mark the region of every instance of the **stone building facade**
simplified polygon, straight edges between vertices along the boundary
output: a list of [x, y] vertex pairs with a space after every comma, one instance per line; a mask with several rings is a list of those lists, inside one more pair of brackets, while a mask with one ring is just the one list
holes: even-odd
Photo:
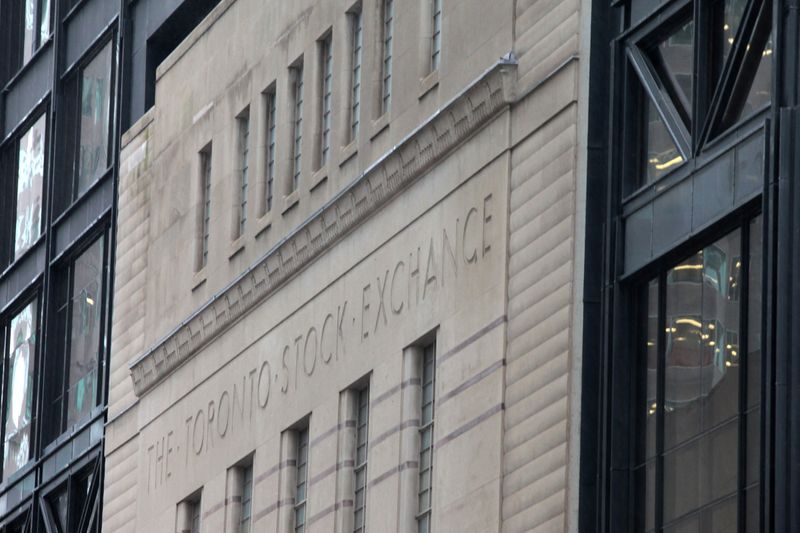
[[154, 105], [122, 138], [102, 528], [108, 531], [358, 531], [362, 521], [369, 531], [577, 531], [580, 463], [579, 445], [586, 187], [584, 178], [586, 128], [582, 94], [588, 89], [588, 11], [576, 0], [422, 0], [402, 3], [389, 0], [223, 0], [157, 69]]

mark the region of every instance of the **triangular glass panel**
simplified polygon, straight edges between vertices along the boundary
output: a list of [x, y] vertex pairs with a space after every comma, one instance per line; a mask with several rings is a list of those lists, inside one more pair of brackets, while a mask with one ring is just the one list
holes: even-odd
[[58, 532], [64, 532], [68, 531], [67, 524], [68, 500], [68, 494], [66, 488], [64, 488], [48, 498], [52, 518], [56, 521], [55, 527], [56, 526]]
[[718, 35], [721, 56], [719, 65], [721, 70], [734, 44], [738, 30], [741, 24], [744, 12], [747, 6], [747, 0], [726, 0], [722, 3], [721, 12], [717, 24], [721, 24], [721, 31]]
[[761, 53], [762, 55], [746, 100], [741, 116], [745, 117], [770, 102], [772, 98], [772, 68], [773, 46], [772, 34]]
[[643, 96], [643, 116], [644, 120], [641, 143], [642, 159], [644, 163], [644, 185], [654, 182], [684, 161], [663, 119], [659, 113], [656, 106], [649, 97]]
[[655, 63], [660, 74], [670, 85], [670, 94], [677, 100], [676, 107], [683, 110], [683, 114], [687, 121], [691, 114], [693, 98], [694, 43], [694, 23], [691, 19], [681, 24], [665, 39], [657, 44]]

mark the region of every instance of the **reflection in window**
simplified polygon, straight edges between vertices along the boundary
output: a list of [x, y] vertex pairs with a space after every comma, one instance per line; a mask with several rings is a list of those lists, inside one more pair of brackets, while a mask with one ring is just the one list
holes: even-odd
[[643, 136], [644, 140], [643, 145], [645, 150], [644, 159], [644, 184], [652, 183], [670, 171], [684, 161], [677, 148], [675, 143], [655, 105], [649, 97], [642, 95], [646, 108]]
[[10, 325], [8, 358], [6, 366], [7, 373], [4, 415], [3, 480], [5, 480], [28, 462], [31, 444], [31, 427], [33, 395], [33, 368], [36, 350], [36, 332], [37, 328], [36, 311], [37, 307], [36, 302], [32, 302], [13, 318]]
[[721, 8], [721, 14], [717, 15], [717, 25], [721, 24], [721, 31], [719, 34], [718, 41], [721, 57], [719, 62], [720, 68], [727, 58], [735, 42], [738, 30], [741, 24], [742, 18], [747, 4], [747, 0], [726, 0], [717, 8]]
[[46, 115], [42, 115], [37, 121], [20, 140], [18, 157], [15, 234], [14, 258], [18, 257], [32, 245], [41, 235], [42, 210], [43, 204], [42, 199], [45, 151]]
[[35, 53], [48, 38], [50, 34], [50, 0], [24, 0], [24, 21], [23, 44], [23, 64], [27, 64]]
[[100, 349], [101, 315], [103, 292], [103, 261], [104, 251], [103, 240], [99, 239], [93, 244], [76, 260], [73, 272], [70, 319], [69, 370], [67, 419], [67, 427], [85, 419], [97, 404], [98, 366]]
[[110, 42], [82, 71], [81, 78], [80, 144], [75, 197], [79, 196], [88, 189], [91, 184], [103, 175], [108, 165], [112, 55]]
[[693, 41], [694, 33], [694, 25], [693, 20], [689, 20], [679, 27], [667, 38], [657, 46], [657, 56], [663, 67], [663, 73], [671, 85], [681, 105], [685, 117], [690, 117], [692, 104], [694, 53]]
[[[737, 531], [740, 496], [757, 500], [759, 448], [750, 438], [745, 448], [746, 466], [739, 467], [743, 435], [760, 435], [760, 352], [753, 342], [759, 345], [761, 233], [759, 217], [749, 225], [730, 233], [667, 271], [663, 278], [651, 282], [643, 291], [641, 352], [646, 359], [646, 372], [640, 373], [640, 406], [637, 414], [639, 431], [636, 476], [640, 495], [645, 495], [639, 518], [643, 530], [684, 531]], [[741, 322], [745, 294], [752, 308], [747, 326]], [[662, 316], [659, 311], [659, 286], [665, 296]], [[740, 383], [743, 379], [748, 384], [747, 393]]]
[[773, 39], [771, 34], [761, 54], [761, 59], [748, 94], [742, 114], [745, 117], [771, 102], [772, 98], [771, 88], [772, 84]]

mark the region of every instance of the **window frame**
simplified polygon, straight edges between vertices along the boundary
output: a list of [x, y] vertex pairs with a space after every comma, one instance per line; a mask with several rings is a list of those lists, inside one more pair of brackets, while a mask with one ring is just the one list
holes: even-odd
[[394, 29], [396, 12], [395, 0], [381, 0], [380, 16], [381, 28], [380, 34], [381, 36], [380, 75], [378, 115], [381, 116], [387, 115], [391, 111], [392, 89]]
[[249, 161], [251, 140], [250, 130], [251, 126], [250, 113], [250, 109], [248, 105], [236, 118], [237, 154], [237, 164], [236, 171], [238, 188], [237, 190], [238, 206], [236, 210], [236, 217], [234, 231], [234, 240], [240, 238], [245, 235], [248, 217], [247, 214], [249, 181], [250, 159]]
[[[624, 109], [625, 120], [612, 119], [620, 124], [624, 142], [638, 147], [620, 158], [619, 169], [623, 176], [621, 192], [622, 203], [627, 204], [651, 190], [663, 190], [673, 182], [675, 175], [695, 172], [696, 160], [701, 160], [727, 139], [734, 137], [754, 120], [763, 120], [774, 104], [766, 104], [747, 113], [740, 112], [734, 121], [720, 125], [722, 101], [737, 88], [750, 87], [758, 69], [758, 64], [748, 70], [743, 61], [749, 51], [748, 45], [754, 31], [768, 23], [771, 18], [754, 7], [768, 8], [772, 0], [749, 0], [738, 30], [737, 37], [725, 63], [715, 66], [711, 51], [714, 45], [709, 29], [717, 2], [713, 4], [691, 0], [677, 0], [663, 3], [647, 17], [620, 33], [615, 41], [621, 50], [617, 60], [619, 75], [622, 81], [619, 108]], [[674, 99], [675, 88], [660, 74], [660, 68], [649, 56], [650, 52], [677, 27], [681, 20], [694, 20], [693, 41], [693, 88], [692, 109], [688, 109], [691, 119], [687, 123]], [[651, 182], [642, 180], [640, 165], [640, 124], [643, 105], [650, 97], [684, 161]], [[722, 69], [721, 78], [714, 91], [713, 72], [716, 67]], [[643, 87], [644, 95], [638, 98], [633, 87], [639, 83]]]
[[[420, 375], [420, 425], [418, 429], [419, 439], [419, 464], [417, 494], [417, 511], [416, 515], [417, 529], [418, 533], [430, 533], [432, 529], [434, 456], [436, 387], [436, 346], [434, 342], [421, 347], [419, 377]], [[428, 384], [431, 388], [431, 397], [429, 403], [425, 401], [425, 388]], [[420, 503], [421, 499], [426, 491], [428, 495], [428, 505], [424, 508]], [[423, 468], [423, 457], [426, 452], [430, 455], [428, 468]], [[426, 405], [430, 405], [430, 419], [426, 421], [425, 412]], [[428, 477], [428, 483], [423, 489], [422, 478], [427, 471]], [[430, 442], [428, 446], [424, 446], [425, 434], [429, 435]], [[426, 369], [430, 364], [430, 380], [426, 376]]]
[[360, 130], [361, 116], [361, 93], [363, 66], [364, 42], [364, 11], [362, 5], [360, 1], [347, 12], [351, 47], [350, 52], [350, 75], [348, 121], [348, 139], [350, 143], [357, 142]]
[[0, 462], [0, 487], [5, 488], [12, 486], [20, 479], [26, 476], [35, 463], [37, 454], [37, 445], [41, 432], [41, 424], [40, 419], [37, 415], [40, 408], [40, 369], [42, 356], [43, 344], [41, 339], [43, 330], [42, 293], [41, 288], [37, 287], [20, 296], [14, 304], [3, 313], [0, 335], [3, 345], [2, 350], [3, 360], [0, 366], [0, 410], [0, 451], [5, 454], [6, 432], [6, 420], [9, 389], [8, 381], [10, 372], [9, 365], [11, 333], [12, 321], [17, 317], [30, 305], [34, 305], [35, 330], [34, 334], [36, 341], [33, 354], [30, 355], [33, 368], [33, 377], [30, 394], [32, 401], [29, 440], [28, 460], [12, 473], [6, 476], [5, 469], [5, 461]]
[[[114, 136], [117, 121], [115, 109], [118, 71], [117, 58], [117, 40], [115, 31], [111, 31], [100, 37], [75, 65], [70, 68], [63, 81], [67, 98], [63, 99], [66, 108], [59, 118], [62, 124], [59, 128], [61, 135], [72, 139], [70, 143], [60, 148], [62, 152], [60, 159], [68, 169], [69, 178], [61, 185], [64, 199], [61, 204], [56, 206], [54, 215], [58, 220], [83, 199], [112, 173], [116, 162]], [[101, 172], [89, 182], [84, 190], [80, 191], [79, 186], [81, 149], [81, 124], [82, 108], [83, 74], [90, 64], [104, 52], [109, 46], [110, 62], [108, 104], [108, 130], [106, 134], [106, 161]], [[69, 108], [70, 103], [75, 108]]]
[[[47, 232], [47, 211], [49, 199], [49, 171], [51, 164], [49, 149], [52, 139], [52, 134], [50, 124], [50, 105], [46, 103], [42, 106], [37, 106], [28, 118], [15, 131], [13, 140], [4, 146], [0, 158], [0, 173], [5, 173], [9, 178], [3, 186], [6, 200], [0, 199], [0, 227], [4, 227], [0, 234], [0, 273], [4, 270], [19, 262], [35, 250], [45, 237]], [[28, 247], [18, 253], [15, 249], [16, 245], [16, 223], [18, 203], [19, 169], [20, 150], [23, 140], [43, 118], [44, 122], [43, 169], [42, 175], [41, 206], [39, 234]], [[8, 220], [6, 225], [3, 220]]]
[[[751, 247], [753, 222], [761, 216], [763, 234], [755, 236], [762, 241], [762, 262], [767, 253], [763, 238], [765, 221], [757, 202], [751, 202], [745, 210], [740, 210], [724, 223], [711, 228], [696, 239], [685, 243], [672, 252], [669, 257], [655, 263], [633, 277], [623, 282], [626, 306], [630, 311], [633, 323], [637, 324], [634, 334], [628, 334], [627, 350], [620, 363], [631, 368], [631, 387], [619, 397], [626, 398], [629, 429], [628, 445], [630, 449], [627, 461], [635, 503], [630, 510], [631, 531], [661, 531], [664, 526], [672, 526], [730, 497], [708, 502], [675, 519], [671, 524], [663, 524], [664, 417], [664, 383], [667, 341], [665, 328], [667, 316], [667, 276], [675, 267], [724, 238], [738, 231], [740, 240], [737, 252], [742, 264], [740, 276], [744, 285], [740, 293], [737, 316], [740, 363], [739, 368], [736, 416], [672, 446], [674, 451], [711, 434], [733, 420], [737, 420], [738, 448], [736, 492], [739, 532], [746, 532], [746, 492], [752, 488], [743, 475], [748, 467], [746, 463], [747, 431], [753, 429], [746, 423], [754, 407], [745, 402], [748, 384], [748, 359], [753, 347], [749, 342], [750, 298]], [[646, 326], [641, 321], [642, 311], [647, 311], [640, 298], [650, 282], [657, 282], [657, 398], [655, 448], [653, 457], [641, 458], [641, 451], [646, 445], [646, 438], [641, 425], [641, 400], [646, 381], [642, 376], [647, 356], [642, 350]], [[757, 319], [761, 328], [759, 396], [757, 407], [760, 411], [758, 428], [762, 436], [758, 446], [758, 460], [760, 476], [758, 482], [759, 520], [763, 521], [763, 496], [765, 453], [763, 438], [766, 426], [764, 411], [766, 404], [768, 362], [764, 354], [764, 315], [762, 308]], [[645, 503], [639, 500], [642, 495], [635, 472], [650, 462], [655, 462], [655, 518], [654, 529], [647, 529], [644, 524]], [[763, 302], [765, 286], [764, 279], [765, 270], [762, 263], [758, 268], [762, 275], [760, 282]]]
[[[61, 411], [56, 422], [56, 414], [51, 409], [43, 410], [40, 423], [41, 445], [45, 453], [61, 445], [63, 438], [91, 424], [103, 409], [107, 399], [106, 384], [107, 379], [106, 368], [108, 316], [108, 308], [110, 283], [111, 253], [109, 244], [110, 236], [108, 228], [104, 226], [84, 237], [65, 257], [60, 258], [55, 270], [54, 281], [51, 287], [51, 306], [49, 304], [47, 344], [44, 348], [48, 355], [49, 364], [60, 363], [60, 382], [50, 383], [42, 396], [43, 402], [53, 398], [48, 391], [51, 387], [59, 386], [57, 394], [60, 398]], [[72, 305], [74, 297], [74, 279], [77, 261], [98, 242], [102, 245], [101, 285], [100, 290], [99, 313], [97, 359], [97, 380], [94, 401], [88, 415], [70, 424], [68, 415], [69, 403], [69, 367], [72, 356]], [[45, 383], [52, 379], [50, 373], [54, 367], [42, 365], [42, 382]], [[60, 323], [58, 314], [63, 306], [65, 314], [64, 323]], [[57, 335], [59, 326], [63, 327], [62, 337]], [[65, 298], [61, 306], [59, 298], [62, 293]]]
[[318, 159], [317, 170], [326, 166], [330, 159], [332, 146], [333, 79], [333, 31], [329, 30], [318, 42], [319, 52], [320, 91], [319, 96], [319, 134]]
[[303, 122], [304, 90], [304, 65], [302, 57], [290, 67], [290, 86], [292, 98], [291, 126], [292, 132], [292, 142], [290, 166], [291, 170], [289, 186], [289, 193], [299, 191], [302, 175]]

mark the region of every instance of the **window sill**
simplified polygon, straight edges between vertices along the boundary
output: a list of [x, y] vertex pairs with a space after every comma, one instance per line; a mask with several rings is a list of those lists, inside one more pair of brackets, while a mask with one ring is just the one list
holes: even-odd
[[355, 139], [340, 150], [339, 165], [341, 167], [345, 165], [348, 161], [358, 153], [358, 144], [357, 139]]
[[328, 167], [327, 163], [326, 163], [312, 175], [310, 184], [309, 191], [312, 192], [324, 183], [328, 178]]
[[372, 122], [371, 127], [371, 131], [370, 140], [372, 141], [387, 129], [388, 129], [390, 120], [389, 112], [385, 112], [382, 116]]
[[435, 70], [430, 73], [424, 78], [420, 80], [420, 83], [418, 99], [421, 100], [432, 91], [438, 87], [439, 83], [439, 70]]
[[255, 234], [256, 240], [260, 238], [271, 228], [272, 224], [272, 213], [270, 210], [261, 217], [256, 220], [256, 227]]
[[206, 283], [207, 279], [207, 271], [205, 265], [203, 268], [198, 271], [194, 273], [191, 285], [191, 291], [193, 292], [200, 288], [204, 284]]
[[229, 261], [234, 259], [238, 254], [244, 250], [245, 246], [245, 236], [244, 234], [240, 236], [230, 244], [230, 248], [228, 256]]
[[281, 214], [284, 216], [286, 216], [288, 212], [298, 205], [299, 201], [299, 190], [294, 190], [288, 195], [284, 196], [283, 202], [284, 202], [283, 208]]

